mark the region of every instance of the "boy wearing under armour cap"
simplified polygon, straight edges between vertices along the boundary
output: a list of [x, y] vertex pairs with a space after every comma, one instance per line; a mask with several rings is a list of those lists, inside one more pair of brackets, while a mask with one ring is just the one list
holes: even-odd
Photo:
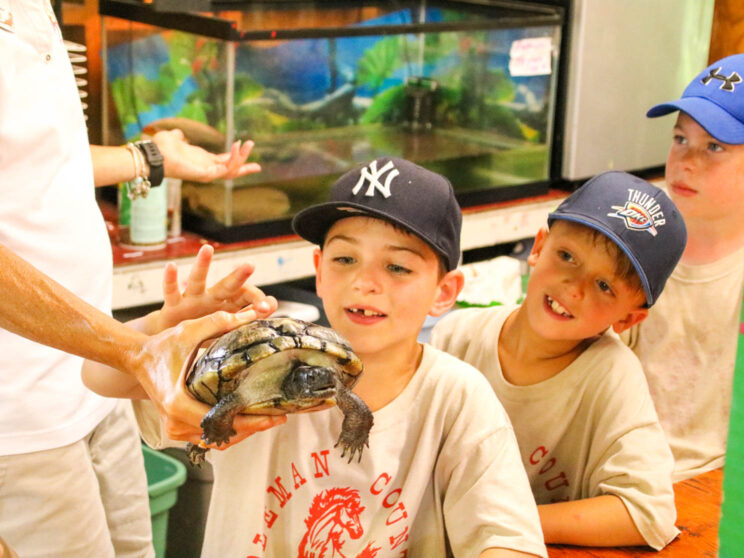
[[[299, 235], [320, 246], [314, 253], [317, 290], [331, 325], [349, 341], [365, 368], [354, 390], [374, 413], [368, 448], [350, 464], [335, 446], [344, 416], [336, 410], [289, 415], [285, 424], [254, 435], [224, 451], [207, 453], [215, 475], [202, 553], [204, 557], [229, 556], [268, 557], [340, 555], [364, 557], [381, 556], [489, 558], [546, 555], [537, 510], [509, 419], [482, 375], [467, 364], [416, 340], [426, 316], [444, 314], [454, 303], [464, 280], [459, 269], [461, 212], [447, 179], [405, 160], [383, 157], [347, 172], [334, 183], [329, 202], [306, 208], [292, 222]], [[165, 442], [157, 424], [147, 425], [140, 415], [143, 437], [153, 446]]]
[[596, 176], [572, 194], [548, 217], [549, 229], [539, 230], [527, 262], [533, 267], [522, 305], [459, 310], [446, 315], [433, 329], [432, 344], [475, 366], [485, 375], [511, 419], [538, 508], [546, 542], [596, 546], [647, 545], [660, 550], [676, 536], [674, 498], [671, 479], [673, 461], [650, 396], [639, 360], [610, 330], [618, 333], [642, 321], [658, 298], [685, 245], [685, 226], [678, 211], [663, 191], [628, 173], [608, 172]]
[[744, 65], [744, 54], [736, 54], [713, 63], [693, 79], [679, 99], [652, 107], [646, 116], [655, 117], [677, 112], [665, 174], [667, 190], [684, 217], [688, 230], [687, 244], [679, 265], [672, 274], [665, 291], [644, 322], [623, 335], [643, 364], [659, 417], [675, 457], [675, 480], [680, 480], [724, 465], [744, 276]]

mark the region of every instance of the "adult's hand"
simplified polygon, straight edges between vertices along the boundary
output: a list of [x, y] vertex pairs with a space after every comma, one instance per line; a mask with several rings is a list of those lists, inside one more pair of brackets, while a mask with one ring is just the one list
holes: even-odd
[[213, 154], [200, 147], [189, 144], [180, 129], [167, 130], [158, 132], [151, 139], [156, 143], [164, 158], [164, 176], [200, 182], [208, 182], [219, 179], [230, 179], [257, 172], [261, 170], [259, 163], [245, 163], [254, 145], [252, 141], [241, 142], [237, 140], [232, 146], [230, 152], [218, 154]]
[[[198, 445], [202, 444], [200, 422], [210, 407], [194, 399], [185, 388], [185, 380], [197, 351], [202, 342], [220, 335], [255, 319], [257, 315], [252, 308], [236, 313], [220, 311], [198, 319], [185, 321], [159, 334], [148, 337], [136, 359], [134, 374], [150, 398], [157, 406], [166, 435], [171, 439], [191, 442]], [[237, 416], [233, 425], [237, 434], [231, 437], [228, 444], [222, 444], [218, 449], [224, 449], [252, 434], [286, 422], [286, 416]]]

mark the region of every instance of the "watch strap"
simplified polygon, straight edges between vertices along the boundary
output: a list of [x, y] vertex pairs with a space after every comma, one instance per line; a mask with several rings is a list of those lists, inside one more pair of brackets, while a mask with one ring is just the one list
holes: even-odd
[[157, 145], [153, 141], [147, 140], [135, 142], [136, 147], [142, 152], [148, 164], [150, 171], [148, 179], [152, 187], [160, 186], [164, 178], [163, 157]]

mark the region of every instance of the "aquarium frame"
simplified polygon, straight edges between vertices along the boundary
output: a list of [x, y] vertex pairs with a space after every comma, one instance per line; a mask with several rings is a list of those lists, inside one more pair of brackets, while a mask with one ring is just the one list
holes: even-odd
[[[392, 26], [388, 24], [382, 25], [327, 27], [246, 31], [238, 30], [236, 22], [227, 18], [197, 13], [157, 11], [150, 5], [137, 0], [99, 0], [99, 13], [103, 15], [206, 36], [227, 41], [276, 40], [319, 38], [333, 38], [372, 35], [390, 35], [411, 34], [435, 31], [459, 31], [493, 29], [505, 29], [522, 26], [537, 27], [563, 24], [563, 8], [508, 0], [456, 0], [427, 2], [427, 6], [455, 8], [460, 7], [476, 12], [485, 13], [501, 8], [506, 8], [528, 12], [521, 16], [505, 17], [487, 21], [459, 22], [433, 22], [404, 24]], [[324, 9], [330, 6], [347, 7], [351, 4], [360, 8], [363, 4], [377, 5], [381, 2], [356, 2], [325, 0], [322, 5]], [[287, 9], [302, 4], [319, 6], [315, 1], [272, 4], [272, 10]], [[415, 4], [415, 1], [404, 1], [400, 5], [407, 4]], [[239, 4], [229, 4], [234, 10]]]
[[[553, 106], [548, 145], [550, 157], [547, 163], [547, 178], [539, 180], [498, 187], [499, 196], [494, 197], [494, 188], [455, 193], [456, 198], [461, 206], [470, 210], [542, 195], [552, 188], [564, 188], [567, 182], [561, 178], [561, 165], [563, 141], [561, 134], [565, 100], [561, 92], [565, 91], [569, 30], [567, 18], [568, 5], [556, 5], [549, 2], [565, 2], [569, 5], [571, 0], [429, 0], [419, 3], [427, 7], [452, 8], [461, 7], [475, 13], [492, 14], [493, 10], [503, 8], [524, 12], [524, 15], [484, 21], [462, 22], [430, 22], [396, 25], [393, 29], [389, 24], [381, 25], [306, 28], [286, 30], [238, 31], [235, 20], [197, 13], [157, 11], [152, 4], [145, 5], [139, 0], [100, 0], [99, 9], [102, 15], [205, 36], [226, 41], [275, 40], [348, 37], [371, 35], [392, 35], [415, 34], [434, 31], [458, 31], [528, 27], [557, 26], [559, 42], [557, 76], [551, 94]], [[291, 217], [241, 224], [223, 223], [192, 213], [183, 212], [182, 218], [184, 227], [219, 242], [230, 243], [262, 238], [292, 236]], [[271, 10], [318, 6], [317, 2], [302, 0], [255, 0], [245, 2], [211, 3], [227, 10], [253, 4], [271, 5]], [[337, 0], [323, 0], [322, 8], [372, 5], [379, 6], [385, 2]], [[397, 3], [402, 8], [415, 8], [415, 0]]]

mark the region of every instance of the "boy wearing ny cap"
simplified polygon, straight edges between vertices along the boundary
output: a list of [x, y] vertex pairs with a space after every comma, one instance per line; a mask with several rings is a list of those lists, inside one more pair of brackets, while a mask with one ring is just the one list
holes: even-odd
[[607, 330], [620, 332], [644, 320], [685, 247], [685, 226], [675, 206], [661, 190], [640, 179], [622, 172], [609, 172], [594, 177], [565, 200], [548, 218], [549, 229], [539, 230], [527, 262], [533, 267], [523, 305], [452, 311], [435, 326], [431, 343], [475, 366], [485, 375], [510, 416], [538, 507], [546, 542], [596, 546], [647, 545], [660, 550], [676, 536], [674, 499], [671, 480], [673, 460], [656, 415], [640, 363], [633, 353]]
[[[202, 553], [203, 557], [383, 556], [484, 558], [546, 556], [537, 510], [508, 417], [481, 374], [467, 364], [416, 340], [426, 315], [441, 315], [453, 305], [464, 281], [458, 269], [461, 214], [449, 181], [406, 160], [384, 157], [345, 173], [334, 185], [329, 202], [313, 206], [297, 214], [292, 224], [299, 235], [320, 246], [314, 253], [317, 289], [331, 326], [348, 339], [365, 368], [354, 390], [374, 413], [374, 422], [364, 454], [349, 464], [335, 445], [343, 417], [337, 410], [289, 415], [285, 424], [254, 435], [224, 451], [208, 453], [215, 475]], [[167, 443], [157, 423], [148, 423], [140, 411], [140, 426], [146, 442], [157, 447]]]
[[675, 480], [680, 480], [722, 466], [724, 461], [744, 278], [744, 81], [744, 54], [737, 54], [713, 63], [692, 80], [680, 99], [655, 106], [648, 111], [648, 117], [656, 117], [678, 111], [665, 173], [668, 192], [684, 217], [688, 230], [687, 244], [679, 265], [674, 271], [660, 300], [649, 313], [649, 318], [623, 335], [643, 364], [659, 417], [675, 457]]

